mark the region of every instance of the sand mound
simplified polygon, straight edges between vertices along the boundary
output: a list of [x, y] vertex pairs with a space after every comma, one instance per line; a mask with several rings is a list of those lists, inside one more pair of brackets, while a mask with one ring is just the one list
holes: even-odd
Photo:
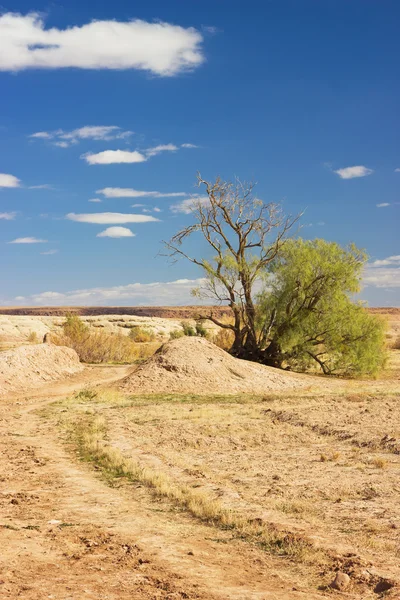
[[262, 393], [299, 387], [304, 384], [294, 375], [280, 371], [276, 369], [237, 359], [203, 338], [197, 337], [184, 337], [166, 343], [149, 359], [122, 381], [121, 389], [128, 393], [185, 393], [208, 394]]
[[83, 366], [81, 365], [77, 354], [73, 349], [44, 344], [42, 345], [25, 346], [15, 349], [6, 351], [0, 353], [0, 395], [25, 389], [37, 387], [44, 383], [58, 380], [79, 372], [83, 370]]

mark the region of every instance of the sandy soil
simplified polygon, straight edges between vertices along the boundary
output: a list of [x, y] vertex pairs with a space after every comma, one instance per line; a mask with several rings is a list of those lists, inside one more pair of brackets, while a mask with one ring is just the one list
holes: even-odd
[[189, 393], [206, 394], [263, 393], [304, 386], [304, 379], [293, 374], [235, 358], [205, 339], [198, 337], [183, 337], [164, 344], [156, 353], [137, 368], [122, 382], [121, 389], [127, 393], [142, 393], [146, 394], [157, 393]]
[[84, 367], [80, 363], [78, 355], [73, 349], [49, 344], [24, 346], [0, 353], [0, 395], [37, 387], [46, 382], [57, 381], [82, 371]]
[[[2, 544], [0, 559], [0, 594], [3, 599], [108, 600], [149, 599], [310, 600], [339, 597], [357, 600], [381, 597], [374, 590], [377, 583], [400, 581], [399, 553], [400, 456], [397, 443], [400, 438], [399, 403], [400, 352], [394, 352], [391, 368], [382, 380], [358, 382], [303, 376], [305, 387], [251, 396], [138, 395], [130, 397], [100, 390], [116, 386], [131, 372], [129, 367], [89, 367], [66, 381], [46, 384], [33, 392], [0, 397], [0, 533]], [[107, 424], [107, 443], [144, 467], [166, 473], [174, 486], [184, 485], [208, 495], [212, 500], [249, 519], [299, 534], [326, 553], [326, 560], [314, 562], [299, 555], [291, 558], [273, 554], [227, 529], [200, 522], [181, 507], [157, 496], [146, 485], [117, 476], [105, 478], [96, 463], [82, 462], [65, 425], [101, 414]], [[342, 594], [328, 589], [338, 567], [350, 575], [350, 586]], [[392, 600], [400, 597], [397, 584], [384, 595]]]

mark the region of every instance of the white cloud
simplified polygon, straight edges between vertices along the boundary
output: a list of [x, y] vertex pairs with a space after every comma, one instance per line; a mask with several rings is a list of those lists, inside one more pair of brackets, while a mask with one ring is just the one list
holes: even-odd
[[400, 255], [394, 255], [382, 260], [376, 260], [369, 264], [368, 266], [369, 268], [385, 266], [390, 265], [399, 265], [400, 267]]
[[129, 229], [125, 227], [121, 227], [115, 226], [114, 227], [110, 227], [99, 233], [98, 233], [96, 237], [107, 237], [114, 238], [133, 237], [136, 235]]
[[152, 157], [157, 155], [163, 152], [174, 152], [178, 150], [178, 147], [175, 145], [170, 143], [170, 144], [159, 145], [151, 148], [146, 149], [145, 152], [148, 157]]
[[0, 213], [0, 220], [11, 220], [15, 219], [17, 213], [15, 212], [2, 212], [4, 213]]
[[345, 179], [349, 179], [367, 176], [372, 174], [373, 170], [368, 168], [364, 166], [351, 166], [353, 167], [348, 167], [336, 170], [334, 172], [339, 175], [340, 178]]
[[54, 186], [50, 184], [41, 184], [39, 185], [29, 186], [29, 189], [48, 190], [54, 190]]
[[200, 147], [194, 144], [189, 143], [185, 143], [181, 145], [182, 148], [193, 149], [199, 148]]
[[157, 191], [145, 191], [137, 190], [130, 188], [114, 188], [108, 187], [96, 191], [96, 193], [101, 194], [108, 198], [117, 198], [128, 197], [132, 198], [149, 197], [155, 198], [172, 197], [182, 197], [188, 195], [184, 192], [165, 193]]
[[39, 132], [37, 132], [33, 134], [32, 133], [29, 137], [33, 138], [42, 139], [49, 139], [53, 137], [53, 136], [51, 133], [43, 131]]
[[48, 241], [47, 240], [35, 238], [36, 237], [26, 237], [22, 238], [18, 238], [10, 242], [7, 243], [12, 244], [30, 244], [41, 243], [45, 243]]
[[131, 205], [132, 208], [139, 208], [144, 207], [147, 205], [138, 203], [136, 204]]
[[400, 172], [400, 168], [396, 168], [395, 171], [396, 172]]
[[390, 206], [390, 203], [379, 203], [375, 205], [380, 208], [382, 207], [386, 207]]
[[144, 162], [148, 159], [143, 154], [137, 151], [111, 150], [107, 150], [96, 154], [92, 153], [87, 153], [82, 155], [81, 158], [85, 160], [88, 164], [92, 165], [97, 164], [107, 164], [130, 163], [139, 163]]
[[57, 249], [53, 249], [43, 252], [39, 253], [42, 255], [53, 255], [59, 252], [58, 251]]
[[101, 203], [102, 201], [101, 199], [97, 198], [94, 198], [87, 200], [92, 203]]
[[93, 21], [82, 26], [75, 26], [62, 30], [56, 28], [46, 29], [42, 18], [36, 12], [25, 15], [9, 12], [0, 16], [0, 71], [16, 71], [32, 68], [52, 69], [69, 67], [87, 69], [138, 69], [147, 71], [160, 76], [171, 76], [199, 66], [204, 60], [201, 47], [202, 35], [193, 28], [186, 28], [162, 22], [150, 23], [139, 19], [125, 22], [111, 21]]
[[376, 260], [368, 264], [365, 269], [364, 274], [363, 281], [365, 285], [380, 288], [395, 288], [400, 287], [400, 255], [394, 255], [381, 260]]
[[179, 203], [170, 206], [170, 210], [175, 213], [190, 214], [195, 211], [198, 205], [206, 206], [209, 205], [209, 199], [207, 195], [203, 197], [195, 197], [186, 199]]
[[12, 188], [19, 187], [21, 183], [19, 179], [13, 175], [9, 174], [0, 173], [0, 189], [1, 187], [8, 188]]
[[204, 304], [204, 301], [194, 299], [191, 295], [191, 289], [204, 283], [204, 279], [179, 279], [174, 281], [145, 283], [133, 283], [120, 286], [91, 288], [69, 291], [63, 293], [51, 291], [44, 292], [27, 297], [18, 296], [12, 300], [11, 304], [18, 302], [29, 304], [65, 306], [76, 305], [86, 305], [90, 306], [101, 305], [113, 305], [117, 304], [134, 305], [171, 306], [193, 304], [197, 303]]
[[118, 126], [83, 126], [83, 127], [75, 129], [71, 131], [65, 131], [61, 129], [47, 132], [43, 131], [32, 134], [28, 137], [49, 140], [50, 140], [53, 145], [64, 148], [77, 144], [79, 141], [84, 140], [107, 141], [121, 139], [126, 139], [133, 135], [133, 131], [126, 131]]
[[138, 223], [159, 221], [155, 218], [156, 217], [136, 214], [129, 214], [105, 212], [103, 213], [81, 214], [70, 213], [66, 215], [66, 219], [78, 222], [97, 224], [111, 224]]
[[159, 207], [154, 207], [153, 210], [154, 212], [158, 213], [162, 212], [162, 209], [158, 208]]

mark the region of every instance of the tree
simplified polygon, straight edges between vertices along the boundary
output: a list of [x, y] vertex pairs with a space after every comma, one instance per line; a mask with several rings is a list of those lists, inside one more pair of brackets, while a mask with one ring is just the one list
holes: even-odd
[[257, 298], [259, 343], [263, 353], [265, 364], [281, 367], [285, 365], [302, 370], [316, 362], [325, 374], [338, 373], [356, 374], [375, 373], [381, 368], [385, 360], [384, 344], [385, 326], [380, 319], [367, 313], [362, 304], [351, 302], [351, 296], [360, 290], [361, 273], [368, 256], [353, 245], [346, 249], [337, 244], [318, 239], [311, 241], [295, 239], [288, 241], [268, 266], [265, 289]]
[[[195, 223], [185, 227], [175, 234], [169, 242], [164, 242], [168, 253], [174, 259], [183, 257], [202, 268], [205, 274], [205, 282], [203, 286], [195, 290], [194, 294], [204, 299], [210, 299], [219, 304], [228, 304], [232, 309], [233, 323], [223, 322], [214, 316], [212, 309], [199, 315], [199, 319], [208, 319], [223, 328], [232, 330], [234, 334], [234, 342], [230, 352], [235, 356], [254, 360], [260, 360], [256, 320], [256, 308], [254, 302], [254, 286], [268, 266], [278, 255], [298, 217], [293, 218], [283, 215], [280, 206], [274, 203], [265, 203], [253, 195], [254, 185], [242, 183], [238, 179], [233, 183], [224, 181], [219, 178], [213, 183], [206, 181], [198, 174], [198, 185], [205, 188], [206, 197], [193, 197], [193, 213], [195, 217]], [[192, 235], [199, 232], [212, 250], [213, 256], [209, 259], [191, 256], [185, 252], [182, 246]]]

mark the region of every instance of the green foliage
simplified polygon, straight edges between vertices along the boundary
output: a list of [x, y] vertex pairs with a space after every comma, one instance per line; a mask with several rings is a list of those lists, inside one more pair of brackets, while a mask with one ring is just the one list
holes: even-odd
[[188, 323], [184, 321], [181, 322], [181, 323], [184, 335], [187, 336], [191, 337], [196, 336], [196, 330]]
[[204, 322], [201, 320], [196, 322], [196, 335], [202, 337], [207, 338], [208, 334], [208, 332], [206, 328], [204, 326]]
[[356, 375], [377, 373], [385, 363], [385, 324], [381, 319], [366, 312], [362, 304], [351, 302], [352, 295], [359, 291], [362, 271], [367, 256], [353, 245], [346, 249], [337, 244], [318, 239], [312, 241], [298, 240], [288, 240], [271, 264], [266, 277], [266, 286], [258, 299], [258, 325], [260, 333], [260, 344], [265, 348], [264, 352], [273, 364], [306, 371], [312, 364], [318, 363], [324, 373], [339, 373]]

